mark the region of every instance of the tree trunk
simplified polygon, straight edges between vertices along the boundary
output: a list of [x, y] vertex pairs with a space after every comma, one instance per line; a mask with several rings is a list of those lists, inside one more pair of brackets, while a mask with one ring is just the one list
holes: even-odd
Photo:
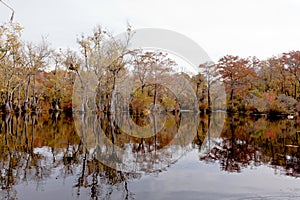
[[5, 111], [6, 113], [10, 113], [12, 111], [10, 105], [9, 100], [7, 100], [5, 104]]
[[32, 93], [31, 104], [30, 109], [31, 107], [31, 111], [36, 111], [37, 107], [37, 100], [35, 92], [36, 84], [36, 71], [35, 69], [33, 80], [33, 86]]
[[208, 89], [207, 93], [208, 97], [208, 110], [210, 113], [211, 109], [211, 104], [210, 91], [210, 85], [208, 85], [207, 91]]
[[157, 85], [155, 82], [154, 87], [154, 100], [153, 98], [154, 110], [156, 106], [157, 90]]
[[117, 102], [115, 98], [116, 98], [116, 93], [115, 89], [116, 85], [116, 73], [114, 73], [113, 83], [112, 96], [112, 100], [111, 98], [113, 105], [111, 107], [112, 111], [111, 109], [111, 113], [116, 113], [117, 106], [116, 105]]
[[200, 108], [199, 99], [200, 101], [199, 96], [199, 89], [200, 85], [198, 82], [196, 85], [196, 99], [197, 99], [195, 103], [195, 110], [197, 110], [197, 112]]
[[145, 85], [146, 84], [142, 83], [141, 89], [142, 91], [142, 95], [144, 93], [144, 89]]
[[29, 76], [27, 84], [25, 91], [24, 104], [23, 111], [27, 111], [29, 107], [28, 102], [29, 104], [29, 99], [28, 98], [29, 94], [29, 90], [30, 80], [31, 79], [30, 76]]
[[101, 111], [102, 109], [102, 105], [100, 104], [102, 104], [101, 100], [102, 102], [101, 95], [101, 79], [98, 79], [97, 90], [95, 102], [96, 106], [96, 111]]
[[19, 86], [18, 89], [18, 97], [17, 110], [19, 113], [21, 110], [21, 86]]
[[234, 109], [234, 85], [232, 85], [231, 88], [231, 111], [235, 110]]

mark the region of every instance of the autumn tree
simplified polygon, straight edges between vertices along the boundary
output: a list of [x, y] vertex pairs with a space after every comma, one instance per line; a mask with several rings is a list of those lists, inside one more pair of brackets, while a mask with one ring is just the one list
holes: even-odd
[[11, 112], [13, 109], [13, 101], [14, 95], [18, 88], [20, 88], [24, 82], [24, 76], [26, 73], [24, 67], [26, 67], [26, 62], [25, 64], [24, 58], [22, 54], [23, 44], [20, 39], [22, 31], [22, 27], [16, 23], [5, 23], [0, 26], [0, 70], [1, 74], [0, 79], [1, 84], [0, 85], [0, 91], [2, 108], [7, 112]]
[[297, 99], [297, 88], [300, 84], [300, 51], [290, 51], [292, 52], [284, 53], [280, 58], [283, 63], [284, 68], [288, 70], [292, 75], [295, 79], [296, 81], [297, 82], [293, 83], [294, 87], [294, 98]]
[[213, 85], [219, 78], [219, 74], [216, 69], [216, 64], [215, 64], [211, 62], [207, 62], [209, 63], [200, 64], [199, 67], [205, 78], [205, 82], [207, 86], [207, 97], [208, 111], [211, 111], [212, 108], [210, 107], [212, 106], [211, 99], [211, 90]]
[[201, 112], [203, 112], [205, 108], [205, 99], [207, 95], [206, 96], [207, 86], [205, 81], [205, 77], [201, 73], [197, 73], [199, 74], [194, 75], [191, 80], [192, 83], [195, 88], [196, 98], [195, 104], [195, 108], [199, 108]]
[[105, 74], [106, 73], [105, 68], [108, 64], [104, 54], [104, 41], [111, 36], [106, 30], [99, 26], [97, 26], [94, 30], [92, 35], [88, 37], [90, 42], [89, 43], [91, 47], [90, 48], [90, 54], [89, 65], [92, 71], [93, 71], [97, 78], [97, 88], [95, 100], [96, 108], [97, 112], [103, 110], [102, 93], [102, 80]]
[[222, 57], [219, 61], [217, 65], [218, 71], [220, 74], [223, 81], [227, 87], [228, 92], [229, 90], [230, 96], [231, 106], [230, 110], [233, 110], [235, 106], [234, 107], [234, 103], [235, 93], [236, 91], [246, 79], [248, 77], [255, 76], [256, 73], [250, 64], [250, 62], [248, 59], [240, 58], [237, 56], [228, 55], [223, 57]]
[[[137, 50], [132, 53], [132, 60], [129, 67], [131, 67], [133, 73], [131, 77], [133, 84], [138, 88], [133, 93], [133, 99], [130, 104], [136, 104], [132, 106], [133, 110], [147, 110], [151, 107], [149, 111], [158, 111], [158, 104], [163, 105], [165, 110], [174, 110], [174, 99], [176, 98], [170, 89], [167, 88], [166, 85], [172, 86], [170, 85], [174, 85], [174, 81], [177, 77], [174, 73], [173, 67], [177, 65], [173, 60], [168, 57], [168, 54], [158, 51], [149, 51]], [[140, 111], [136, 111], [134, 112], [141, 113]], [[177, 92], [180, 93], [179, 89]], [[180, 89], [179, 87], [176, 88]]]
[[42, 101], [43, 110], [48, 109], [52, 111], [63, 111], [61, 110], [70, 111], [72, 108], [72, 99], [73, 85], [75, 74], [70, 70], [66, 68], [65, 63], [65, 56], [61, 49], [57, 51], [53, 51], [49, 59], [51, 59], [51, 63], [54, 65], [49, 69], [51, 71], [45, 71], [43, 70], [38, 73], [37, 80], [39, 87], [40, 92], [39, 93], [40, 97]]
[[[85, 111], [88, 109], [93, 109], [97, 111], [113, 111], [110, 104], [111, 100], [115, 98], [115, 92], [117, 81], [120, 77], [125, 68], [126, 60], [126, 55], [130, 53], [128, 49], [129, 42], [132, 36], [132, 33], [130, 25], [128, 25], [126, 33], [126, 37], [122, 39], [115, 38], [113, 35], [103, 28], [99, 26], [95, 28], [92, 34], [87, 36], [84, 35], [79, 39], [77, 41], [79, 45], [81, 54], [82, 65], [78, 66], [79, 68], [75, 70], [80, 80], [82, 86], [82, 90], [86, 91], [83, 75], [89, 76], [95, 75], [97, 78], [97, 86], [95, 98], [90, 102], [95, 102], [94, 108], [88, 108], [87, 103], [88, 100], [85, 97]], [[102, 86], [106, 88], [106, 90], [101, 90]]]
[[148, 79], [149, 79], [151, 67], [154, 63], [153, 56], [153, 52], [143, 52], [142, 50], [138, 50], [133, 53], [133, 58], [131, 63], [133, 66], [133, 72], [135, 76], [140, 83], [141, 85], [141, 89], [142, 93], [144, 93], [144, 89], [147, 84]]
[[[39, 100], [41, 96], [41, 92], [36, 91], [41, 88], [37, 88], [37, 77], [38, 73], [39, 73], [47, 68], [49, 64], [52, 52], [50, 48], [48, 43], [44, 40], [39, 44], [38, 45], [34, 45], [30, 43], [26, 45], [26, 57], [28, 64], [28, 74], [29, 72], [28, 79], [27, 84], [28, 84], [25, 92], [24, 103], [24, 108], [25, 110], [30, 109], [33, 111], [37, 110]], [[30, 86], [32, 91], [31, 94], [31, 98], [29, 95], [29, 88]]]
[[81, 102], [77, 104], [80, 104], [80, 108], [76, 108], [77, 111], [87, 111], [88, 107], [87, 105], [88, 101], [85, 92], [86, 85], [85, 80], [82, 76], [82, 72], [83, 70], [81, 69], [83, 61], [79, 55], [74, 51], [69, 49], [64, 52], [60, 52], [62, 53], [62, 58], [63, 58], [62, 62], [66, 69], [74, 73], [75, 75], [74, 80], [76, 76], [77, 78], [78, 76], [80, 86], [81, 98], [80, 100], [78, 99], [73, 99], [74, 101], [77, 100]]
[[52, 52], [52, 51], [45, 39], [39, 44], [35, 45], [31, 43], [26, 44], [21, 40], [22, 28], [18, 23], [4, 23], [0, 28], [0, 47], [1, 51], [0, 56], [0, 68], [1, 74], [0, 78], [1, 84], [1, 96], [3, 109], [7, 112], [20, 111], [32, 111], [34, 112], [40, 109], [39, 104], [43, 94], [42, 87], [42, 83], [38, 83], [37, 79], [40, 75], [48, 66]]
[[144, 87], [148, 85], [149, 84], [156, 83], [159, 79], [163, 79], [169, 72], [173, 71], [172, 69], [176, 64], [174, 61], [167, 57], [168, 55], [162, 52], [150, 51], [144, 52], [140, 49], [134, 56], [132, 62], [133, 68], [133, 72], [135, 76], [140, 83], [140, 85], [143, 94], [144, 88]]
[[173, 68], [176, 64], [173, 60], [167, 57], [169, 55], [162, 53], [164, 52], [155, 52], [151, 55], [150, 56], [152, 65], [151, 65], [149, 77], [150, 80], [153, 84], [154, 88], [153, 105], [156, 106], [157, 102], [157, 88], [160, 87], [159, 81], [167, 81], [169, 77], [170, 79], [169, 73], [173, 71]]

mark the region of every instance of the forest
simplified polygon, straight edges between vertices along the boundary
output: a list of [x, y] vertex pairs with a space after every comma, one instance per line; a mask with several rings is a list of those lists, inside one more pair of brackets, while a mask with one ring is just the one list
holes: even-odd
[[[130, 50], [128, 46], [134, 34], [131, 26], [127, 25], [126, 39], [121, 41], [116, 38], [106, 29], [97, 25], [90, 34], [82, 34], [77, 40], [78, 50], [52, 48], [49, 41], [43, 38], [39, 44], [21, 40], [23, 28], [19, 23], [11, 22], [5, 22], [0, 27], [0, 104], [2, 113], [36, 113], [46, 111], [57, 111], [72, 112], [72, 108], [84, 112], [91, 110], [97, 113], [103, 112], [107, 113], [118, 112], [112, 105], [112, 100], [117, 98], [116, 88], [118, 83], [128, 80], [128, 84], [134, 84], [137, 89], [131, 93], [127, 101], [130, 112], [140, 115], [144, 115], [156, 109], [156, 103], [163, 105], [164, 110], [173, 112], [182, 109], [191, 109], [198, 110], [203, 113], [209, 113], [215, 110], [223, 110], [236, 113], [278, 115], [297, 115], [300, 111], [299, 97], [300, 71], [300, 51], [291, 50], [269, 58], [265, 60], [260, 60], [254, 56], [243, 58], [233, 55], [225, 55], [216, 62], [199, 64], [199, 73], [195, 75], [176, 71], [176, 62], [169, 57], [167, 53], [156, 51], [144, 51], [140, 49]], [[193, 108], [186, 106], [189, 102], [178, 103], [177, 98], [168, 88], [164, 87], [162, 83], [169, 82], [180, 76], [186, 79], [195, 92], [196, 99]], [[97, 81], [93, 103], [88, 99], [85, 93], [88, 85], [86, 81], [91, 76], [95, 77]], [[72, 105], [73, 87], [76, 79], [82, 94], [77, 107]], [[226, 93], [226, 102], [224, 105], [218, 101], [218, 82], [224, 85]], [[189, 92], [185, 93], [186, 87], [182, 87], [180, 93], [190, 99]], [[121, 104], [118, 108], [123, 108]]]

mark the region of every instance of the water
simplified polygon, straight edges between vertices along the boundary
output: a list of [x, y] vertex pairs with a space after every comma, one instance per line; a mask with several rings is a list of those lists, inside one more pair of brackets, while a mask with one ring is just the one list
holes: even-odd
[[61, 114], [45, 114], [20, 116], [10, 115], [2, 116], [0, 123], [1, 130], [0, 139], [0, 165], [1, 175], [0, 184], [1, 188], [0, 195], [1, 199], [154, 199], [300, 199], [300, 150], [299, 146], [300, 129], [298, 121], [285, 119], [268, 120], [264, 117], [228, 116], [224, 113], [215, 113], [211, 116], [196, 116], [192, 113], [170, 114], [158, 117], [152, 116], [132, 118], [134, 122], [143, 127], [157, 130], [154, 135], [144, 131], [141, 138], [136, 135], [132, 135], [127, 131], [136, 131], [128, 125], [125, 134], [125, 121], [119, 119], [123, 124], [111, 124], [111, 117], [87, 115], [69, 116]]

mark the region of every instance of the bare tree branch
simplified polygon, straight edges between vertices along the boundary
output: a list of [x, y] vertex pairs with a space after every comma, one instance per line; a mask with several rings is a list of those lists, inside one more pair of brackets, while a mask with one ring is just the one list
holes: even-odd
[[14, 13], [15, 13], [14, 9], [11, 7], [6, 3], [2, 0], [0, 0], [1, 3], [12, 11], [11, 18], [10, 17], [10, 22], [12, 22], [14, 17]]

